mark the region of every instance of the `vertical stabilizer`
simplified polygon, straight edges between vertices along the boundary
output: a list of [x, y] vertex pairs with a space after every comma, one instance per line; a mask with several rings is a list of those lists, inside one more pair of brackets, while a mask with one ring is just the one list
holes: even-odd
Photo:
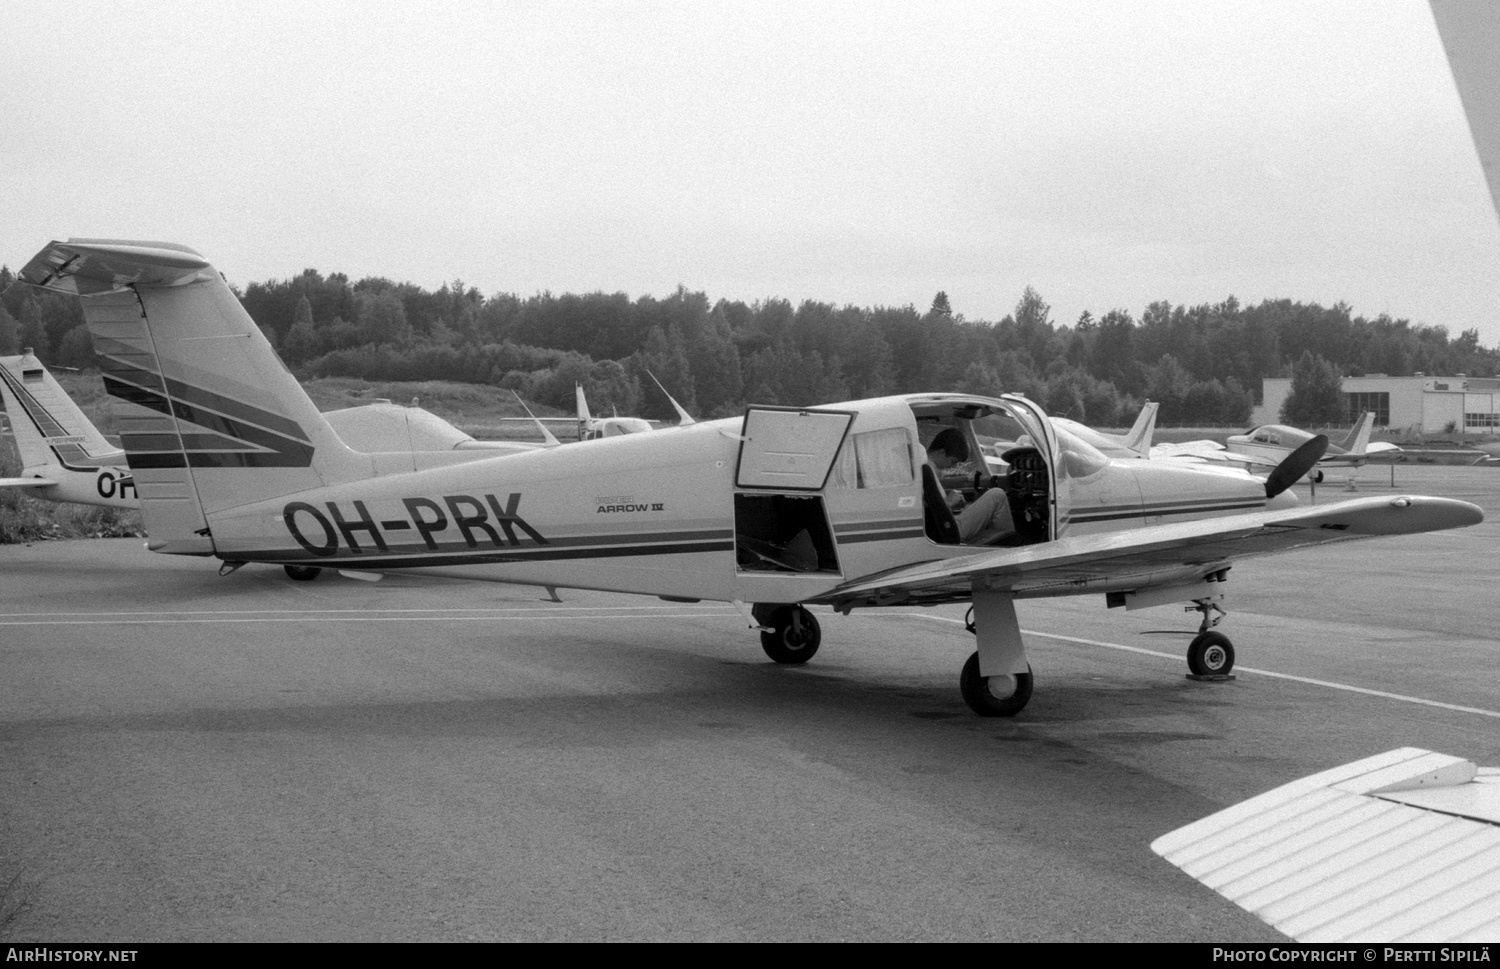
[[575, 383], [575, 394], [578, 429], [577, 438], [581, 441], [589, 439], [589, 433], [592, 423], [592, 417], [589, 410], [583, 388], [580, 384]]
[[213, 554], [214, 548], [206, 516], [243, 504], [370, 475], [371, 459], [349, 450], [329, 427], [216, 270], [194, 251], [174, 244], [104, 240], [72, 240], [50, 244], [20, 271], [22, 281], [79, 295], [108, 392], [119, 400], [121, 438], [140, 498], [151, 549], [182, 554]]
[[1429, 0], [1432, 11], [1496, 211], [1500, 211], [1500, 11], [1492, 3], [1478, 3], [1465, 0]]
[[1159, 404], [1148, 400], [1143, 406], [1137, 420], [1125, 438], [1124, 446], [1144, 458], [1149, 457]]
[[1359, 421], [1351, 431], [1337, 446], [1344, 453], [1362, 455], [1367, 451], [1375, 416], [1373, 412], [1366, 411], [1361, 416]]
[[14, 440], [26, 473], [43, 473], [46, 468], [61, 467], [68, 470], [82, 471], [125, 464], [123, 452], [108, 441], [38, 359], [28, 350], [18, 356], [0, 357], [0, 401], [9, 416]]
[[679, 426], [686, 426], [694, 424], [695, 420], [676, 400], [665, 388], [657, 378], [648, 370], [647, 372], [670, 403], [678, 415], [679, 419]]

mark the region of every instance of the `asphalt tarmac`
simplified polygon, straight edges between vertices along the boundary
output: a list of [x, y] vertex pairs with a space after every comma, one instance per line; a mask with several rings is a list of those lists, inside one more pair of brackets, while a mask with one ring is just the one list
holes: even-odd
[[[959, 608], [870, 611], [843, 618], [821, 610], [823, 649], [804, 669], [772, 665], [733, 608], [563, 590], [561, 605], [532, 588], [393, 577], [374, 584], [328, 574], [303, 584], [261, 565], [219, 577], [213, 562], [148, 554], [137, 539], [0, 546], [0, 933], [8, 941], [335, 940], [901, 940], [1276, 941], [1282, 936], [1154, 856], [1148, 843], [1165, 832], [1294, 778], [1402, 745], [1423, 746], [1500, 767], [1500, 673], [1494, 552], [1500, 532], [1500, 470], [1398, 468], [1396, 492], [1453, 495], [1482, 504], [1489, 520], [1468, 530], [1365, 542], [1247, 561], [1232, 570], [1226, 623], [1238, 653], [1237, 679], [1215, 684], [1188, 681], [1183, 655], [1198, 618], [1177, 609], [1105, 610], [1101, 597], [1020, 604], [1037, 685], [1030, 707], [1012, 721], [974, 718], [958, 696], [958, 670], [973, 648]], [[1355, 471], [1361, 494], [1390, 493], [1388, 469]], [[1342, 472], [1318, 488], [1319, 503], [1342, 497]]]

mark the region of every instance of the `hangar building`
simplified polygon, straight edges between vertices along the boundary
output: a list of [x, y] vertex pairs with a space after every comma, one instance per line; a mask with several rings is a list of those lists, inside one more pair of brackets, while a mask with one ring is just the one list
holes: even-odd
[[[1375, 426], [1439, 433], [1500, 434], [1500, 378], [1475, 378], [1461, 374], [1450, 377], [1419, 374], [1409, 376], [1389, 376], [1378, 374], [1342, 378], [1342, 387], [1346, 408], [1345, 424], [1352, 425], [1364, 410], [1375, 411]], [[1282, 404], [1290, 394], [1291, 377], [1263, 379], [1263, 403], [1252, 410], [1252, 424], [1279, 423]]]

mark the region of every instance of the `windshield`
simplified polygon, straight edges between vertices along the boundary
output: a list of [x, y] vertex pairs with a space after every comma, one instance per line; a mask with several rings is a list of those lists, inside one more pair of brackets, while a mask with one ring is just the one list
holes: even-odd
[[1075, 478], [1083, 478], [1097, 473], [1109, 465], [1109, 459], [1100, 451], [1063, 427], [1053, 424], [1060, 448], [1059, 474]]

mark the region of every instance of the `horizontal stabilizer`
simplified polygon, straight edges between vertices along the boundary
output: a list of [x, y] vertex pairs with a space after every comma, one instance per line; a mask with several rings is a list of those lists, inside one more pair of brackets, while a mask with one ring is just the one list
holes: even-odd
[[30, 488], [52, 486], [57, 485], [58, 481], [42, 478], [0, 478], [0, 488]]
[[1479, 768], [1465, 760], [1416, 748], [1401, 748], [1295, 781], [1162, 836], [1150, 846], [1157, 854], [1294, 939], [1304, 942], [1416, 943], [1493, 942], [1500, 938], [1500, 770]]

